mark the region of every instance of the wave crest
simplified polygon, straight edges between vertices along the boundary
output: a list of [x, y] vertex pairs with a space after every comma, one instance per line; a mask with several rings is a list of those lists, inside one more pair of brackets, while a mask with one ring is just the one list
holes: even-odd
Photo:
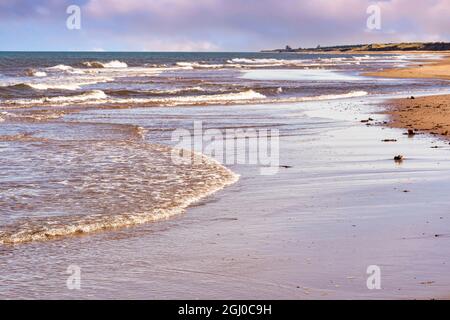
[[107, 99], [107, 95], [103, 91], [99, 90], [91, 90], [93, 91], [86, 92], [79, 95], [69, 96], [46, 97], [37, 99], [27, 99], [7, 100], [2, 103], [13, 105], [30, 105], [49, 104], [53, 104], [64, 105], [68, 103], [73, 103], [86, 102], [90, 100], [96, 100]]
[[43, 71], [39, 71], [32, 69], [29, 69], [25, 70], [25, 75], [31, 77], [46, 77], [47, 75], [47, 73]]
[[68, 71], [73, 69], [73, 67], [66, 65], [61, 64], [51, 67], [49, 67], [48, 70], [55, 70], [64, 71]]
[[128, 67], [127, 63], [116, 60], [115, 60], [107, 62], [93, 61], [91, 61], [83, 62], [82, 65], [89, 68], [126, 68]]
[[[9, 224], [0, 226], [0, 244], [15, 244], [28, 242], [49, 240], [60, 237], [76, 235], [132, 226], [162, 220], [181, 213], [190, 205], [236, 182], [240, 177], [213, 159], [197, 153], [191, 153], [195, 159], [189, 164], [168, 165], [174, 155], [172, 148], [164, 146], [129, 141], [117, 142], [107, 142], [99, 141], [88, 144], [77, 142], [61, 142], [62, 149], [57, 142], [49, 141], [45, 149], [34, 143], [35, 153], [43, 158], [37, 169], [44, 172], [52, 168], [51, 175], [58, 184], [58, 188], [38, 190], [33, 196], [31, 201], [24, 185], [16, 184], [7, 191], [0, 193], [0, 207], [13, 211], [17, 208], [8, 205], [26, 202], [25, 209], [32, 213], [43, 205], [62, 212], [66, 211], [75, 213], [68, 215], [37, 217], [33, 216], [25, 219], [19, 219]], [[66, 172], [69, 168], [73, 174], [68, 178]], [[48, 160], [57, 154], [57, 161]], [[84, 199], [80, 208], [79, 199]], [[118, 175], [110, 175], [113, 170]], [[184, 155], [191, 152], [184, 150]], [[64, 165], [59, 165], [62, 160]]]

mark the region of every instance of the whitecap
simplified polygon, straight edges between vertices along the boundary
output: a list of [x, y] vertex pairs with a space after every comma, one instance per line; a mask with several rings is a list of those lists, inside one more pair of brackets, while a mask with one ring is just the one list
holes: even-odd
[[104, 64], [104, 68], [126, 68], [129, 66], [124, 62], [123, 62], [116, 60], [114, 60]]
[[3, 101], [4, 104], [21, 105], [49, 104], [53, 104], [64, 105], [69, 103], [73, 103], [86, 102], [90, 100], [97, 100], [106, 99], [107, 95], [103, 91], [99, 90], [93, 90], [79, 95], [69, 96], [46, 97], [37, 99], [25, 99], [9, 100]]
[[73, 68], [73, 67], [61, 64], [59, 65], [58, 65], [51, 67], [47, 68], [50, 70], [56, 70], [65, 71], [72, 70]]

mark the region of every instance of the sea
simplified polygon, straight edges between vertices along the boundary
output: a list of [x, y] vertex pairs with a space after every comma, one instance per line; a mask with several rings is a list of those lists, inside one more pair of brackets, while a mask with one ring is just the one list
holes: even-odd
[[[400, 81], [362, 76], [365, 72], [427, 62], [436, 56], [425, 55], [405, 55], [243, 53], [45, 52], [0, 52], [0, 245], [7, 245], [31, 242], [52, 241], [58, 238], [85, 235], [165, 220], [182, 213], [192, 204], [238, 181], [240, 176], [226, 164], [194, 150], [191, 155], [199, 160], [190, 163], [173, 160], [174, 145], [170, 138], [175, 129], [192, 127], [191, 120], [197, 117], [208, 127], [208, 110], [211, 106], [234, 107], [232, 116], [225, 112], [223, 118], [213, 123], [216, 130], [240, 127], [240, 110], [247, 110], [256, 105], [296, 104], [300, 109], [303, 102], [334, 100], [433, 91], [448, 87], [448, 82], [408, 80]], [[272, 113], [254, 113], [255, 127], [264, 126], [276, 115]], [[281, 129], [281, 134], [290, 132], [294, 127], [287, 125]], [[158, 110], [148, 114], [142, 110]], [[180, 110], [175, 116], [170, 110]]]

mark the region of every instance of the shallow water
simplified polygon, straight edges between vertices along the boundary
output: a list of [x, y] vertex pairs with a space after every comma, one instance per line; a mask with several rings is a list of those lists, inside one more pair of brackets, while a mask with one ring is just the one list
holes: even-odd
[[[447, 202], [444, 193], [449, 180], [448, 146], [438, 141], [439, 149], [431, 149], [434, 141], [425, 137], [409, 139], [396, 130], [364, 125], [360, 121], [369, 117], [383, 121], [376, 108], [366, 103], [372, 96], [405, 95], [415, 92], [440, 92], [449, 85], [446, 81], [381, 80], [359, 77], [358, 72], [410, 61], [410, 57], [341, 57], [241, 54], [196, 55], [84, 54], [37, 54], [32, 65], [23, 54], [0, 58], [2, 72], [0, 139], [0, 197], [1, 281], [0, 296], [7, 298], [287, 298], [330, 297], [439, 297], [449, 285], [444, 266], [450, 262], [444, 248], [448, 246]], [[196, 154], [202, 161], [187, 165], [173, 163], [173, 132], [177, 129], [193, 129], [195, 121], [201, 121], [204, 129], [260, 128], [280, 130], [279, 168], [273, 176], [261, 176], [261, 165], [231, 164], [224, 166], [209, 157]], [[378, 263], [387, 275], [385, 290], [371, 293], [365, 288], [366, 267]], [[66, 283], [68, 265], [81, 266], [83, 277], [81, 291], [67, 290]], [[20, 72], [31, 67], [47, 76], [24, 77]], [[326, 70], [305, 71], [317, 75], [314, 81], [305, 77], [304, 67], [313, 68], [318, 65]], [[88, 61], [101, 61], [106, 67], [94, 68], [83, 65]], [[302, 74], [300, 78], [280, 79], [280, 66], [287, 75]], [[392, 159], [395, 154], [404, 154], [407, 160], [397, 165]], [[259, 74], [258, 79], [242, 79], [247, 72]], [[386, 144], [380, 140], [394, 137], [398, 143]], [[70, 87], [48, 88], [56, 84]], [[195, 205], [182, 215], [188, 205]], [[434, 280], [434, 285], [420, 284]]]
[[[449, 237], [446, 189], [450, 181], [449, 147], [442, 142], [420, 136], [410, 139], [399, 130], [365, 126], [358, 121], [369, 116], [382, 120], [377, 108], [352, 98], [352, 100], [295, 104], [197, 108], [187, 112], [184, 107], [166, 110], [155, 108], [130, 109], [117, 111], [89, 111], [76, 116], [82, 118], [101, 118], [107, 121], [138, 123], [144, 127], [158, 126], [155, 119], [163, 113], [174, 127], [190, 126], [195, 119], [203, 119], [212, 127], [222, 127], [225, 119], [232, 119], [239, 112], [239, 126], [257, 124], [260, 118], [282, 129], [280, 163], [289, 167], [272, 176], [261, 176], [257, 166], [236, 165], [229, 168], [242, 176], [239, 182], [189, 209], [186, 214], [166, 221], [86, 236], [2, 247], [2, 297], [30, 298], [262, 298], [419, 298], [442, 297], [450, 284], [446, 267], [450, 261], [447, 250]], [[382, 269], [382, 291], [371, 291], [366, 288], [366, 267], [375, 264]], [[66, 286], [68, 265], [80, 266], [82, 273], [82, 290], [68, 290]], [[402, 152], [408, 159], [397, 165], [391, 157]], [[380, 141], [387, 138], [397, 138], [398, 143], [388, 144]], [[159, 136], [161, 140], [170, 143], [170, 138]], [[435, 144], [444, 148], [431, 149]], [[151, 135], [147, 139], [157, 139]]]

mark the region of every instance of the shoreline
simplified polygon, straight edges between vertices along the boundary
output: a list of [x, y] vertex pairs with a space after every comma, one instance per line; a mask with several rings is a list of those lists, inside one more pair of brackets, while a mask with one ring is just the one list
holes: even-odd
[[[442, 95], [436, 95], [391, 99], [382, 104], [387, 108], [383, 113], [389, 115], [389, 119], [387, 126], [394, 128], [399, 128], [408, 130], [410, 137], [418, 133], [426, 133], [444, 138], [448, 140], [450, 131], [450, 94], [444, 94]], [[438, 59], [428, 64], [421, 64], [417, 66], [395, 69], [388, 69], [377, 72], [362, 74], [365, 76], [404, 79], [425, 79], [450, 80], [450, 56], [446, 56], [442, 59]]]
[[437, 59], [429, 63], [420, 64], [416, 66], [402, 68], [388, 69], [375, 72], [369, 72], [363, 74], [364, 76], [377, 77], [391, 78], [396, 79], [433, 79], [450, 80], [450, 56], [445, 54], [445, 57], [441, 59]]
[[[368, 125], [361, 120], [371, 118], [380, 123], [388, 118], [387, 114], [380, 114], [380, 105], [386, 98], [364, 96], [335, 100], [275, 104], [191, 106], [187, 113], [184, 106], [169, 108], [88, 109], [65, 116], [64, 121], [97, 123], [101, 122], [133, 125], [151, 132], [152, 128], [178, 128], [191, 129], [191, 124], [199, 120], [206, 121], [209, 127], [224, 130], [232, 126], [243, 128], [262, 126], [280, 130], [279, 171], [276, 175], [260, 175], [260, 167], [235, 164], [226, 167], [242, 177], [238, 182], [190, 206], [184, 215], [134, 227], [90, 234], [86, 237], [64, 237], [54, 241], [34, 242], [2, 248], [12, 258], [0, 263], [4, 280], [17, 279], [0, 289], [0, 296], [18, 298], [115, 299], [119, 298], [138, 299], [301, 299], [428, 299], [446, 297], [450, 283], [448, 272], [450, 231], [448, 222], [446, 190], [450, 188], [450, 163], [447, 146], [431, 150], [433, 139], [427, 136], [412, 140], [400, 130]], [[60, 272], [66, 269], [69, 262], [83, 267], [83, 291], [66, 290], [66, 276]], [[382, 290], [368, 290], [367, 285], [367, 266], [376, 265], [382, 269]], [[162, 133], [148, 134], [143, 138], [171, 147], [170, 129]], [[407, 160], [401, 163], [393, 160], [396, 154], [404, 154]], [[396, 143], [383, 143], [395, 137]], [[43, 266], [29, 269], [29, 265]]]
[[[436, 149], [428, 159], [430, 139], [409, 139], [396, 130], [364, 125], [358, 120], [370, 117], [381, 122], [387, 115], [377, 115], [379, 100], [353, 98], [337, 101], [304, 103], [300, 109], [298, 104], [243, 106], [212, 106], [207, 112], [210, 125], [221, 126], [224, 118], [230, 118], [238, 112], [244, 121], [241, 126], [254, 124], [253, 117], [277, 113], [277, 118], [268, 118], [270, 126], [288, 125], [290, 135], [281, 135], [280, 164], [284, 166], [276, 176], [261, 176], [257, 166], [234, 165], [229, 169], [241, 176], [239, 182], [191, 206], [185, 215], [159, 222], [77, 238], [64, 238], [54, 242], [35, 242], [5, 249], [14, 252], [15, 263], [3, 266], [5, 275], [16, 278], [30, 262], [48, 267], [32, 269], [25, 279], [1, 294], [15, 297], [66, 298], [83, 298], [87, 294], [90, 299], [127, 297], [133, 299], [233, 298], [282, 299], [420, 299], [441, 298], [450, 284], [446, 264], [450, 257], [443, 248], [448, 247], [445, 187], [450, 184], [447, 149]], [[154, 118], [149, 116], [167, 112], [178, 125], [197, 118], [204, 110], [198, 106], [187, 118], [181, 108], [165, 109], [138, 109], [140, 123], [145, 127], [154, 125]], [[88, 278], [80, 292], [66, 290], [65, 279], [56, 271], [65, 269], [67, 259], [81, 265]], [[382, 267], [383, 290], [375, 291], [366, 289], [367, 268], [370, 264]], [[124, 109], [111, 112], [104, 110], [99, 116], [113, 116], [114, 121], [129, 117], [134, 111]], [[398, 152], [407, 154], [410, 160], [398, 165], [391, 158]], [[53, 275], [38, 288], [32, 280], [44, 274]], [[397, 138], [398, 144], [384, 144], [380, 139]], [[81, 119], [92, 111], [72, 116]], [[98, 255], [92, 260], [92, 247]], [[139, 258], [135, 257], [139, 247]]]

